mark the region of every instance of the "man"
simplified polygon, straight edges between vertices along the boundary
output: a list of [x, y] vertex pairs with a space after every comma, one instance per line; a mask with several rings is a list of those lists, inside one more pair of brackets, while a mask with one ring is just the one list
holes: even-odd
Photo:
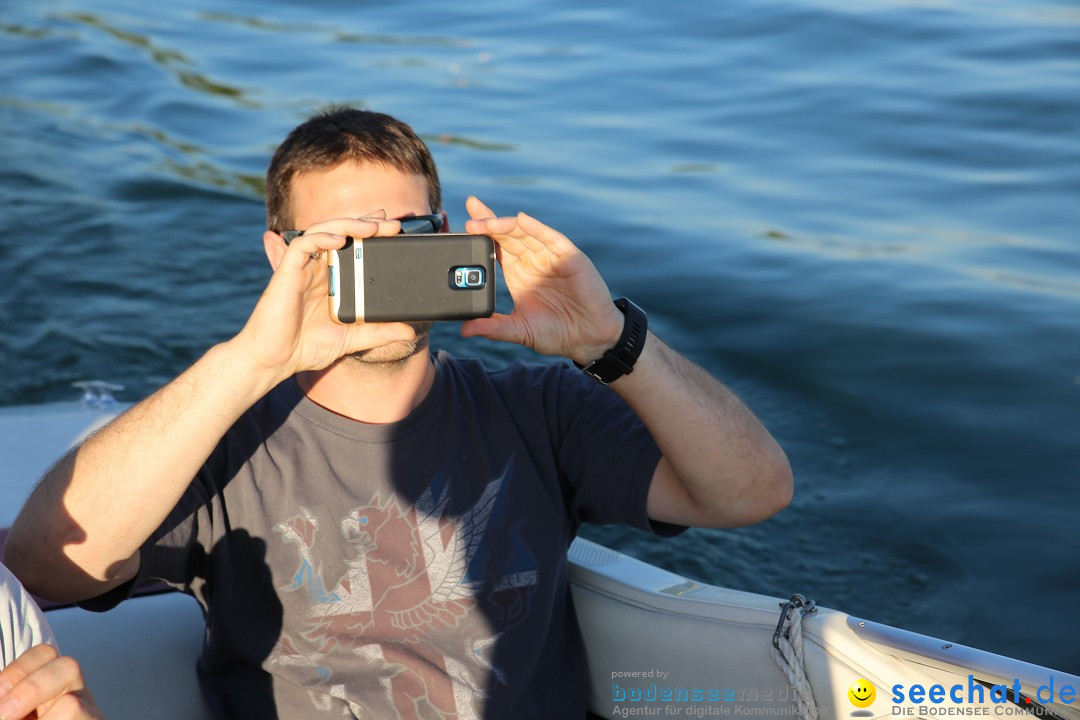
[[[35, 593], [107, 609], [144, 581], [160, 577], [196, 596], [207, 614], [207, 638], [199, 670], [209, 702], [221, 716], [266, 718], [351, 713], [358, 717], [580, 717], [586, 708], [584, 657], [569, 592], [565, 551], [581, 522], [624, 523], [670, 535], [686, 525], [721, 527], [760, 522], [789, 503], [793, 483], [785, 455], [749, 410], [726, 388], [643, 330], [645, 318], [629, 303], [617, 307], [596, 268], [565, 236], [526, 215], [498, 218], [477, 199], [469, 198], [467, 231], [492, 235], [514, 307], [512, 314], [466, 321], [461, 334], [514, 342], [588, 366], [615, 349], [620, 359], [590, 366], [611, 385], [604, 387], [567, 364], [535, 366], [518, 363], [498, 372], [427, 350], [427, 324], [337, 324], [327, 314], [325, 262], [318, 255], [356, 238], [393, 235], [442, 209], [440, 184], [428, 149], [408, 126], [385, 115], [341, 108], [319, 116], [296, 128], [277, 151], [268, 170], [265, 251], [275, 272], [244, 328], [59, 462], [34, 492], [8, 538], [8, 562]], [[282, 232], [304, 231], [287, 245]]]
[[41, 611], [14, 576], [0, 563], [0, 720], [20, 720], [39, 717], [60, 720], [89, 720], [102, 717], [90, 692], [85, 686], [80, 667], [74, 659], [59, 655], [52, 632]]

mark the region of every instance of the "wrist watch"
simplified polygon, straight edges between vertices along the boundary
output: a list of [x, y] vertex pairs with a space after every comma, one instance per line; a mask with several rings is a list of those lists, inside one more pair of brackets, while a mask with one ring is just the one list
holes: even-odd
[[625, 323], [621, 334], [615, 346], [605, 352], [602, 357], [585, 366], [574, 362], [574, 364], [586, 374], [601, 383], [606, 385], [631, 372], [642, 351], [647, 334], [647, 317], [642, 309], [623, 296], [615, 300], [614, 304], [625, 316]]

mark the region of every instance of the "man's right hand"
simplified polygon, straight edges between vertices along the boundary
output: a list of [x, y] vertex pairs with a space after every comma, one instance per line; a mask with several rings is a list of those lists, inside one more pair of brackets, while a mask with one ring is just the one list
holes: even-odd
[[397, 234], [400, 223], [379, 218], [343, 219], [314, 223], [288, 246], [277, 233], [265, 232], [264, 241], [274, 274], [244, 328], [234, 338], [212, 348], [185, 372], [97, 432], [48, 471], [13, 524], [5, 549], [5, 562], [33, 594], [56, 601], [76, 601], [100, 595], [135, 577], [141, 564], [139, 548], [176, 505], [221, 438], [244, 412], [275, 386], [300, 371], [322, 369], [344, 356], [397, 341], [415, 339], [414, 329], [403, 323], [337, 324], [330, 317], [326, 297], [326, 262], [316, 254], [343, 246], [347, 238]]
[[0, 720], [28, 720], [32, 718], [47, 718], [51, 720], [99, 720], [103, 717], [83, 679], [81, 668], [74, 659], [60, 655], [54, 646], [44, 644], [31, 647], [0, 672]]
[[264, 236], [267, 254], [274, 269], [274, 274], [247, 323], [234, 340], [259, 368], [266, 368], [282, 380], [302, 371], [322, 369], [344, 356], [398, 341], [412, 341], [415, 337], [414, 329], [403, 323], [338, 324], [330, 318], [327, 301], [327, 271], [322, 252], [343, 248], [347, 237], [360, 238], [395, 235], [400, 231], [400, 222], [378, 216], [356, 219], [336, 219], [314, 224], [287, 246], [280, 235], [268, 231]]

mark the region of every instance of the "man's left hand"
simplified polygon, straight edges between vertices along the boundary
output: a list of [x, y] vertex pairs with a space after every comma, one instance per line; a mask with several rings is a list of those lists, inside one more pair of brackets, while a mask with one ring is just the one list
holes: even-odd
[[523, 213], [513, 217], [495, 217], [493, 212], [475, 197], [469, 197], [466, 206], [472, 219], [465, 224], [467, 232], [490, 235], [496, 241], [496, 254], [515, 307], [510, 315], [497, 313], [491, 317], [470, 320], [464, 323], [461, 330], [463, 337], [478, 336], [521, 344], [543, 354], [564, 356], [582, 364], [587, 364], [599, 358], [618, 341], [625, 322], [624, 316], [614, 305], [606, 284], [593, 264], [566, 236]]

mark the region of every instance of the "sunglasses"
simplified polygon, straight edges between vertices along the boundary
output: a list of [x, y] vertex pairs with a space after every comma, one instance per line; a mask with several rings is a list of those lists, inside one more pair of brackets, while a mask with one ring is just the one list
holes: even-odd
[[[444, 218], [441, 213], [425, 215], [412, 216], [399, 219], [401, 224], [401, 234], [426, 234], [439, 233], [444, 223]], [[304, 234], [304, 230], [287, 230], [279, 232], [286, 244]]]

